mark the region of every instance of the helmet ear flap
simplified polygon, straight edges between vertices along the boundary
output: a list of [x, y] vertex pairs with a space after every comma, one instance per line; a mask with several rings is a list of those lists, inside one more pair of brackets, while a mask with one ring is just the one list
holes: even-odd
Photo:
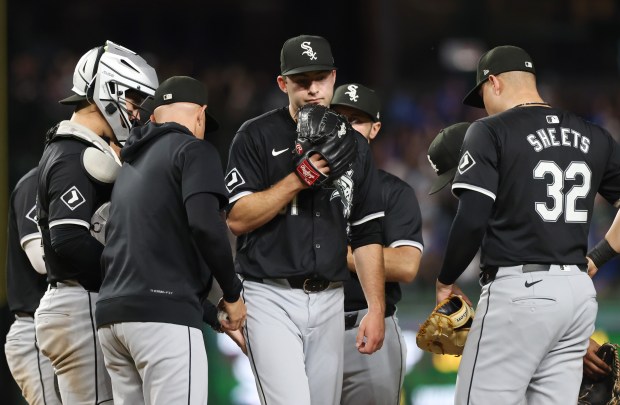
[[100, 60], [102, 56], [105, 51], [105, 46], [100, 46], [98, 49], [96, 58], [93, 66], [92, 79], [88, 84], [86, 92], [86, 98], [89, 103], [92, 103], [95, 88], [95, 84], [97, 76], [98, 67]]

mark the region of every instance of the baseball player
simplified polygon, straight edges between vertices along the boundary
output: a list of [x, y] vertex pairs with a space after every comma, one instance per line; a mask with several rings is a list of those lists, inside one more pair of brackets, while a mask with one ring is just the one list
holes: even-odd
[[[381, 231], [383, 212], [379, 182], [367, 142], [353, 130], [352, 135], [358, 137], [358, 153], [353, 168], [338, 180], [342, 191], [324, 187], [310, 189], [294, 170], [291, 156], [296, 138], [296, 115], [299, 108], [308, 103], [328, 106], [332, 98], [336, 72], [329, 42], [318, 36], [303, 35], [286, 40], [281, 51], [281, 73], [277, 80], [280, 89], [288, 95], [289, 105], [245, 122], [238, 131], [231, 145], [225, 184], [229, 193], [228, 226], [237, 237], [236, 270], [244, 279], [244, 299], [248, 308], [245, 332], [248, 353], [255, 377], [260, 399], [263, 404], [323, 405], [340, 403], [342, 387], [344, 326], [342, 282], [350, 278], [347, 268], [347, 223], [351, 223], [351, 244], [358, 274], [365, 294], [369, 312], [361, 319], [356, 345], [360, 352], [370, 354], [381, 348], [385, 325], [384, 276]], [[319, 154], [309, 158], [313, 165], [326, 175], [329, 169]]]
[[225, 224], [220, 211], [227, 202], [219, 157], [214, 147], [203, 140], [206, 133], [217, 129], [217, 123], [207, 110], [207, 92], [202, 82], [186, 76], [175, 76], [164, 81], [155, 92], [151, 124], [134, 129], [121, 153], [124, 162], [112, 194], [110, 214], [106, 227], [108, 239], [101, 258], [105, 273], [96, 308], [98, 332], [107, 368], [111, 376], [115, 402], [126, 404], [207, 404], [207, 360], [202, 331], [203, 311], [202, 304], [209, 291], [212, 271], [224, 294], [219, 306], [228, 316], [220, 321], [226, 329], [237, 330], [245, 319], [245, 306], [240, 296], [241, 282], [235, 272]]
[[[358, 331], [359, 322], [367, 311], [367, 305], [359, 279], [356, 274], [356, 264], [350, 251], [347, 258], [348, 269], [352, 274], [352, 278], [344, 283], [345, 331], [343, 385], [341, 404], [356, 405], [398, 405], [405, 371], [406, 345], [396, 317], [396, 305], [402, 295], [399, 282], [410, 283], [417, 274], [423, 249], [421, 211], [414, 191], [407, 183], [380, 169], [378, 173], [382, 188], [382, 199], [385, 216], [383, 223], [382, 239], [386, 282], [385, 287], [386, 310], [385, 315], [385, 337], [382, 349], [371, 356], [366, 356], [358, 352], [355, 347], [355, 341]], [[335, 90], [331, 106], [338, 112], [346, 116], [352, 126], [370, 142], [375, 139], [381, 127], [379, 98], [374, 91], [360, 84], [353, 83], [340, 86]]]
[[47, 289], [45, 264], [43, 260], [43, 250], [41, 246], [41, 234], [37, 227], [36, 209], [37, 169], [33, 168], [19, 180], [11, 195], [9, 207], [7, 259], [7, 299], [9, 308], [15, 319], [6, 337], [5, 352], [9, 368], [25, 399], [30, 405], [56, 404], [60, 405], [60, 400], [54, 388], [54, 373], [49, 359], [40, 353], [35, 337], [34, 314], [41, 298]]
[[57, 375], [63, 404], [91, 404], [113, 403], [109, 377], [104, 366], [94, 323], [94, 307], [101, 281], [100, 257], [104, 246], [90, 234], [91, 219], [98, 207], [109, 200], [113, 182], [120, 167], [120, 161], [115, 151], [127, 138], [130, 128], [139, 118], [139, 106], [143, 98], [153, 95], [158, 82], [154, 69], [132, 51], [108, 41], [105, 46], [91, 49], [81, 57], [74, 71], [72, 94], [60, 103], [76, 106], [71, 119], [61, 122], [49, 134], [44, 152], [39, 164], [37, 202], [38, 224], [41, 230], [46, 265], [50, 287], [43, 297], [35, 315], [36, 335], [41, 350], [51, 361]]
[[529, 404], [567, 404], [576, 402], [582, 374], [582, 362], [597, 312], [596, 292], [586, 269], [587, 234], [596, 191], [614, 205], [620, 199], [620, 149], [607, 131], [568, 112], [557, 109], [544, 102], [537, 91], [534, 62], [522, 48], [501, 45], [485, 53], [478, 62], [476, 87], [464, 99], [465, 104], [485, 109], [490, 116], [472, 123], [465, 137], [452, 190], [459, 198], [459, 207], [450, 232], [444, 260], [436, 285], [437, 301], [462, 292], [454, 282], [464, 270], [481, 244], [481, 277], [482, 291], [475, 318], [465, 346], [456, 384], [455, 404], [520, 404], [525, 398]]

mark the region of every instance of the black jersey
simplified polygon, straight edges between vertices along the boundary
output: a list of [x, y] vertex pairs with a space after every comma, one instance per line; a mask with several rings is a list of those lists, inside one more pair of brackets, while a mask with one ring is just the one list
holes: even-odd
[[164, 322], [202, 328], [202, 313], [201, 299], [207, 296], [211, 283], [211, 274], [195, 249], [185, 207], [188, 198], [199, 193], [210, 193], [219, 198], [221, 208], [227, 203], [223, 181], [223, 173], [218, 153], [210, 143], [196, 138], [183, 126], [171, 122], [164, 124], [152, 124], [134, 129], [122, 152], [124, 163], [116, 180], [112, 195], [109, 218], [106, 228], [107, 243], [102, 256], [105, 277], [99, 293], [96, 310], [97, 326], [120, 322]]
[[75, 133], [86, 139], [100, 138], [86, 127], [73, 122], [64, 121], [59, 124], [57, 133], [47, 145], [40, 160], [37, 199], [38, 221], [41, 230], [48, 278], [50, 282], [72, 279], [77, 280], [88, 290], [97, 290], [101, 282], [101, 269], [97, 260], [93, 262], [92, 268], [84, 268], [69, 257], [60, 256], [51, 245], [50, 228], [61, 225], [78, 225], [90, 230], [92, 214], [110, 198], [112, 186], [97, 182], [89, 177], [82, 164], [82, 152], [92, 144], [80, 138], [63, 135]]
[[620, 148], [607, 131], [568, 112], [543, 107], [511, 108], [502, 113], [476, 121], [468, 130], [461, 151], [461, 157], [452, 189], [456, 194], [463, 189], [475, 190], [494, 199], [495, 203], [482, 245], [481, 264], [488, 266], [507, 266], [528, 263], [581, 264], [586, 263], [587, 238], [596, 191], [614, 205], [620, 197]]
[[[346, 264], [347, 244], [347, 225], [354, 227], [383, 216], [380, 186], [367, 142], [358, 132], [358, 155], [353, 168], [340, 178], [345, 192], [353, 201], [351, 208], [344, 202], [336, 188], [304, 189], [272, 220], [255, 230], [239, 237], [237, 241], [236, 269], [241, 274], [262, 278], [278, 278], [303, 275], [320, 277], [332, 281], [348, 280], [349, 276]], [[241, 127], [232, 142], [225, 181], [231, 205], [246, 195], [268, 189], [293, 171], [292, 150], [296, 136], [296, 125], [289, 112], [288, 107], [284, 107], [270, 112], [246, 122]]]
[[[413, 188], [397, 177], [382, 170], [378, 170], [379, 177], [382, 187], [382, 198], [385, 213], [382, 236], [384, 246], [388, 247], [411, 246], [423, 251], [422, 222], [420, 207]], [[345, 294], [345, 311], [353, 311], [367, 308], [367, 303], [361, 285], [357, 276], [353, 275], [351, 279], [344, 284]], [[385, 286], [386, 302], [386, 314], [394, 313], [396, 304], [401, 299], [402, 295], [399, 283], [395, 282], [386, 282]]]
[[19, 180], [10, 197], [8, 229], [7, 260], [7, 298], [9, 309], [13, 312], [23, 312], [34, 314], [47, 287], [46, 276], [36, 272], [23, 249], [27, 242], [42, 238], [37, 226], [36, 209], [37, 170], [35, 167]]

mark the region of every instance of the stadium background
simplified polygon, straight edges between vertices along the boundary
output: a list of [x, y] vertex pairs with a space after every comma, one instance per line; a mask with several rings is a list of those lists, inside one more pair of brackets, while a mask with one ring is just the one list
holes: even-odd
[[[448, 404], [452, 394], [458, 358], [423, 355], [412, 342], [418, 325], [434, 305], [434, 283], [457, 202], [446, 189], [431, 198], [426, 194], [435, 175], [426, 158], [427, 147], [438, 130], [457, 121], [472, 121], [484, 115], [484, 111], [462, 106], [460, 101], [475, 81], [475, 63], [482, 52], [496, 45], [511, 44], [525, 48], [535, 60], [542, 97], [555, 106], [570, 109], [608, 129], [620, 140], [620, 2], [613, 0], [385, 0], [331, 1], [241, 0], [230, 2], [177, 0], [173, 2], [78, 1], [46, 2], [30, 0], [0, 0], [0, 227], [6, 229], [8, 193], [20, 177], [38, 162], [46, 130], [59, 120], [70, 117], [71, 109], [56, 102], [70, 90], [73, 68], [81, 53], [110, 39], [140, 53], [157, 69], [160, 80], [179, 73], [203, 79], [210, 87], [210, 109], [223, 126], [211, 139], [227, 162], [227, 147], [242, 121], [286, 103], [286, 97], [277, 89], [275, 78], [279, 71], [279, 52], [284, 39], [304, 33], [322, 35], [330, 41], [338, 68], [337, 84], [356, 81], [376, 89], [382, 97], [383, 128], [372, 148], [377, 164], [414, 186], [423, 212], [425, 249], [419, 275], [405, 290], [398, 314], [409, 341], [408, 369], [403, 397], [403, 404]], [[243, 359], [228, 341], [207, 328], [204, 333], [209, 357], [210, 404], [223, 405], [252, 405], [253, 382]], [[620, 342], [620, 280], [619, 263], [616, 259], [604, 267], [595, 278], [600, 306], [597, 324], [598, 339]], [[591, 246], [602, 237], [616, 212], [598, 198], [589, 238]], [[4, 405], [22, 404], [2, 354], [0, 358], [0, 384]], [[6, 306], [4, 283], [0, 283], [0, 343], [13, 322]], [[460, 282], [473, 301], [478, 299], [475, 261]], [[0, 234], [1, 247], [5, 245], [5, 233]], [[0, 261], [5, 264], [4, 248]]]

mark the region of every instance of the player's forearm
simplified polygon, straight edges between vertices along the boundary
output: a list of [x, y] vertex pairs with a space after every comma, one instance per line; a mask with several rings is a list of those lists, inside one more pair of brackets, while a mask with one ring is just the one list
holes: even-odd
[[616, 215], [612, 224], [605, 236], [605, 238], [608, 242], [612, 249], [616, 252], [620, 252], [620, 209]]
[[492, 199], [476, 191], [467, 190], [462, 192], [460, 198], [458, 211], [451, 228], [446, 248], [446, 252], [438, 279], [442, 284], [449, 285], [453, 284], [466, 268], [474, 257], [481, 244], [492, 211], [493, 203]]
[[227, 222], [232, 233], [237, 236], [250, 232], [262, 226], [274, 218], [304, 187], [297, 175], [291, 173], [272, 187], [266, 190], [248, 195], [243, 197], [237, 201], [228, 215]]
[[385, 272], [385, 279], [389, 282], [398, 282], [409, 283], [413, 281], [417, 274], [419, 267], [421, 256], [421, 251], [413, 246], [402, 246], [394, 248], [387, 247], [383, 249]]
[[[417, 274], [419, 267], [421, 256], [421, 251], [415, 247], [409, 246], [401, 246], [396, 248], [384, 247], [383, 249], [385, 276], [386, 282], [398, 282], [409, 283], [413, 281]], [[355, 263], [350, 246], [347, 257], [347, 263], [348, 269], [352, 272], [356, 273]]]
[[383, 314], [385, 311], [385, 276], [382, 245], [377, 244], [369, 244], [357, 248], [353, 252], [358, 277], [364, 293], [368, 306], [370, 312], [379, 312]]
[[239, 297], [241, 289], [241, 284], [235, 272], [231, 250], [224, 221], [219, 210], [219, 204], [217, 198], [209, 193], [198, 193], [189, 197], [185, 204], [187, 217], [193, 239], [198, 251], [222, 289], [226, 302], [235, 302]]

